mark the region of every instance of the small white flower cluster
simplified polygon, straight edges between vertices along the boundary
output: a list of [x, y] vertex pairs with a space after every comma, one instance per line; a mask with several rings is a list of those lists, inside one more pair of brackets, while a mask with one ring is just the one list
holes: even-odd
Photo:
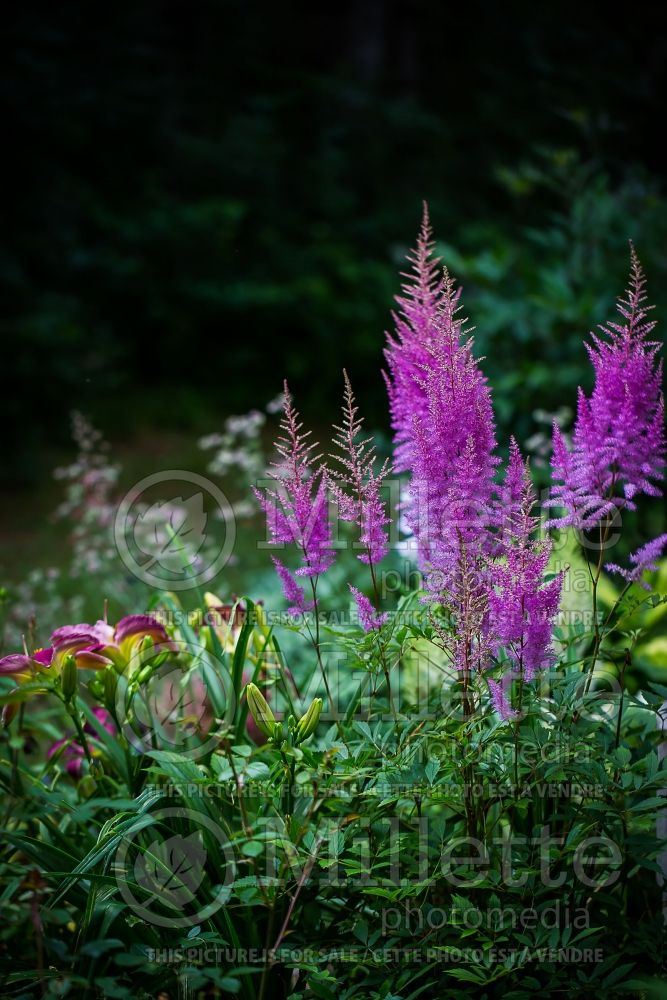
[[207, 467], [212, 474], [221, 477], [234, 476], [241, 498], [233, 504], [235, 514], [237, 518], [248, 518], [257, 514], [257, 505], [252, 499], [251, 488], [264, 473], [266, 466], [266, 457], [262, 444], [262, 431], [267, 420], [266, 413], [271, 415], [281, 412], [284, 400], [282, 393], [266, 405], [265, 412], [254, 409], [243, 415], [231, 415], [225, 420], [223, 432], [206, 435], [199, 440], [199, 448], [216, 451]]

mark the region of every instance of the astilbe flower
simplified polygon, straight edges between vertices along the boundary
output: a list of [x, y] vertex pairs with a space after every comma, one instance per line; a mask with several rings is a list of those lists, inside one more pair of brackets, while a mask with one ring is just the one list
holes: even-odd
[[295, 616], [306, 612], [310, 610], [314, 607], [314, 601], [307, 601], [303, 589], [298, 583], [287, 567], [276, 557], [272, 556], [272, 561], [281, 583], [284, 597], [290, 605], [288, 608], [288, 614]]
[[352, 584], [348, 584], [350, 590], [357, 606], [359, 616], [359, 620], [363, 629], [367, 633], [374, 630], [378, 630], [389, 620], [389, 613], [377, 611], [368, 597]]
[[[326, 472], [319, 467], [319, 456], [313, 454], [318, 445], [308, 441], [311, 431], [302, 432], [303, 425], [293, 405], [287, 382], [285, 381], [283, 418], [280, 425], [282, 433], [275, 445], [280, 460], [273, 462], [267, 474], [276, 484], [275, 488], [268, 488], [265, 495], [255, 488], [254, 493], [266, 514], [271, 543], [275, 545], [295, 544], [301, 554], [301, 565], [296, 571], [297, 576], [309, 577], [313, 581], [330, 568], [335, 558], [329, 520]], [[298, 610], [307, 610], [295, 598], [300, 590], [295, 580], [288, 584], [289, 570], [281, 564], [280, 575], [287, 600]]]
[[388, 550], [387, 526], [389, 522], [380, 493], [383, 483], [389, 471], [389, 462], [385, 461], [379, 471], [375, 471], [376, 451], [371, 438], [359, 439], [364, 419], [357, 417], [358, 410], [348, 375], [344, 370], [344, 402], [342, 407], [343, 419], [341, 425], [334, 425], [335, 436], [333, 442], [338, 452], [329, 456], [341, 465], [342, 469], [329, 469], [329, 483], [332, 494], [337, 503], [340, 515], [343, 520], [356, 524], [359, 529], [359, 543], [363, 550], [358, 555], [359, 560], [368, 565], [375, 566], [384, 558]]
[[472, 670], [487, 665], [490, 653], [484, 628], [488, 607], [487, 562], [491, 551], [494, 471], [497, 463], [494, 420], [487, 382], [472, 352], [473, 339], [460, 312], [460, 293], [446, 269], [439, 271], [439, 261], [434, 258], [431, 228], [426, 213], [416, 250], [411, 259], [415, 273], [399, 302], [402, 310], [396, 320], [396, 339], [390, 339], [386, 353], [389, 369], [388, 384], [398, 468], [411, 471], [411, 480], [404, 510], [406, 521], [417, 542], [418, 562], [425, 575], [424, 584], [428, 600], [444, 605], [448, 612], [447, 627], [434, 618], [443, 646], [448, 650], [457, 669], [468, 679]]
[[496, 657], [504, 647], [512, 664], [512, 672], [529, 681], [536, 675], [537, 671], [548, 666], [552, 658], [551, 642], [553, 623], [558, 612], [563, 578], [559, 575], [544, 583], [544, 577], [551, 552], [550, 542], [535, 540], [534, 535], [538, 520], [532, 513], [536, 499], [530, 476], [516, 441], [512, 437], [508, 467], [504, 482], [498, 493], [497, 523], [499, 528], [497, 557], [491, 565], [488, 621], [486, 625], [491, 649]]
[[645, 277], [632, 244], [629, 287], [616, 306], [622, 320], [601, 327], [602, 336], [592, 334], [593, 341], [587, 348], [595, 375], [595, 385], [590, 398], [579, 388], [577, 414], [571, 450], [567, 446], [559, 429], [554, 426], [553, 478], [556, 482], [548, 506], [565, 508], [562, 516], [552, 518], [550, 525], [558, 527], [573, 526], [583, 530], [593, 527], [618, 508], [635, 509], [634, 498], [641, 493], [657, 497], [662, 494], [655, 481], [662, 478], [665, 460], [664, 403], [661, 391], [662, 363], [657, 360], [660, 343], [649, 339], [656, 323], [647, 319], [650, 306], [646, 305]]
[[[534, 541], [533, 491], [517, 445], [512, 443], [509, 467], [502, 488], [496, 488], [495, 424], [488, 384], [473, 353], [473, 339], [460, 314], [460, 296], [446, 268], [438, 279], [430, 227], [426, 216], [413, 260], [416, 275], [397, 321], [397, 335], [387, 348], [389, 390], [399, 467], [412, 472], [405, 518], [417, 541], [419, 565], [424, 573], [425, 600], [443, 605], [444, 616], [431, 616], [442, 645], [463, 678], [467, 712], [471, 706], [468, 684], [472, 673], [486, 673], [502, 656], [519, 664], [525, 680], [549, 662], [552, 623], [558, 608], [562, 580], [543, 582], [550, 551], [548, 544]], [[512, 673], [488, 682], [493, 703], [504, 719], [512, 717], [509, 695]]]
[[413, 446], [412, 473], [406, 519], [417, 540], [420, 565], [427, 572], [426, 586], [435, 597], [439, 574], [447, 575], [456, 566], [461, 541], [480, 555], [488, 543], [495, 466], [499, 460], [493, 454], [496, 445], [494, 420], [488, 384], [472, 352], [473, 339], [464, 330], [464, 319], [458, 317], [458, 294], [449, 275], [445, 270], [443, 299], [433, 324], [438, 337], [427, 348], [428, 363], [415, 376], [426, 401], [426, 411], [413, 416]]
[[517, 713], [512, 707], [509, 695], [509, 686], [507, 682], [508, 678], [504, 678], [499, 681], [488, 679], [488, 685], [491, 696], [491, 701], [494, 709], [499, 716], [505, 721], [510, 720], [516, 717]]
[[388, 336], [386, 355], [389, 371], [386, 376], [394, 433], [396, 471], [410, 470], [412, 478], [404, 512], [407, 525], [417, 539], [419, 565], [427, 571], [427, 589], [434, 590], [428, 582], [440, 580], [457, 561], [461, 534], [467, 544], [482, 542], [493, 488], [495, 436], [493, 415], [487, 383], [472, 353], [473, 340], [460, 313], [460, 291], [434, 254], [432, 232], [426, 206], [416, 249], [409, 257], [414, 273], [407, 275], [395, 320], [395, 338]]
[[488, 583], [487, 562], [473, 553], [460, 535], [458, 553], [455, 563], [434, 591], [437, 595], [437, 600], [448, 610], [445, 623], [432, 615], [431, 620], [443, 649], [448, 652], [453, 667], [462, 675], [467, 683], [474, 672], [482, 672], [490, 665], [491, 647], [486, 626], [488, 619]]
[[434, 242], [426, 203], [424, 203], [423, 219], [415, 250], [408, 255], [411, 271], [403, 275], [402, 295], [396, 297], [399, 308], [393, 315], [395, 330], [394, 336], [387, 334], [388, 345], [385, 352], [389, 372], [384, 374], [388, 391], [395, 450], [394, 466], [398, 473], [412, 469], [414, 442], [413, 417], [425, 417], [427, 409], [427, 399], [421, 383], [421, 376], [429, 361], [428, 347], [439, 337], [435, 325], [435, 318], [442, 303], [445, 292], [440, 259], [434, 255]]
[[630, 555], [629, 560], [633, 565], [630, 570], [613, 563], [606, 564], [607, 570], [622, 575], [628, 583], [638, 582], [645, 590], [651, 590], [650, 585], [642, 581], [643, 572], [657, 570], [657, 562], [667, 545], [667, 534], [663, 534], [643, 545], [634, 553]]

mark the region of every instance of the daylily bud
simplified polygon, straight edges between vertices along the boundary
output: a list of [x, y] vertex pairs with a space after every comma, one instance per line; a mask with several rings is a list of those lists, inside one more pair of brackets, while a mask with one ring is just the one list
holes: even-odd
[[144, 635], [140, 642], [139, 646], [139, 650], [140, 654], [144, 654], [149, 652], [155, 644], [153, 638], [149, 635]]
[[15, 702], [5, 704], [2, 710], [1, 720], [3, 728], [8, 728], [14, 718], [19, 710], [19, 704]]
[[78, 785], [78, 789], [81, 797], [86, 799], [93, 795], [97, 788], [97, 783], [92, 775], [88, 774], [83, 776]]
[[276, 724], [275, 718], [266, 700], [256, 685], [252, 683], [247, 685], [246, 694], [249, 711], [257, 726], [263, 734], [269, 738], [273, 737]]
[[203, 644], [208, 653], [213, 653], [214, 651], [212, 632], [211, 626], [206, 625], [202, 625], [199, 630], [199, 639]]
[[102, 676], [103, 680], [104, 698], [107, 706], [113, 706], [115, 702], [117, 686], [118, 684], [118, 676], [113, 669], [106, 669]]
[[302, 742], [308, 738], [314, 731], [318, 724], [323, 705], [322, 698], [315, 698], [307, 711], [300, 719], [296, 731], [296, 738], [297, 742]]
[[104, 773], [104, 769], [101, 761], [94, 757], [90, 764], [90, 775], [94, 778], [101, 777]]
[[76, 694], [78, 687], [78, 675], [75, 657], [69, 654], [65, 659], [61, 677], [61, 686], [63, 695], [66, 702], [70, 703]]

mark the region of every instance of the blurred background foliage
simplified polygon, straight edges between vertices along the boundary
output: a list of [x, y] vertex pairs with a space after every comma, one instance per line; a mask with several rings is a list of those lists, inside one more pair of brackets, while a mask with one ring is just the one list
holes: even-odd
[[[7, 142], [0, 265], [3, 353], [0, 399], [3, 425], [0, 562], [12, 566], [33, 543], [34, 525], [59, 503], [50, 469], [72, 455], [68, 413], [76, 407], [101, 428], [130, 478], [168, 466], [207, 470], [195, 436], [219, 429], [226, 415], [265, 405], [287, 375], [308, 422], [329, 426], [339, 403], [342, 365], [347, 365], [370, 427], [388, 432], [386, 400], [381, 374], [383, 338], [403, 259], [417, 232], [423, 198], [428, 200], [441, 251], [464, 288], [464, 302], [492, 385], [501, 442], [511, 433], [539, 454], [547, 414], [574, 406], [576, 383], [590, 388], [591, 374], [581, 339], [609, 314], [626, 278], [630, 237], [640, 251], [660, 320], [667, 314], [667, 215], [662, 154], [655, 139], [664, 109], [667, 42], [665, 5], [645, 2], [621, 23], [584, 5], [509, 3], [501, 9], [476, 0], [455, 8], [432, 0], [344, 0], [334, 6], [297, 1], [286, 6], [242, 0], [148, 0], [93, 9], [78, 0], [26, 1], [7, 12], [0, 98]], [[655, 505], [647, 515], [656, 526], [661, 516]]]

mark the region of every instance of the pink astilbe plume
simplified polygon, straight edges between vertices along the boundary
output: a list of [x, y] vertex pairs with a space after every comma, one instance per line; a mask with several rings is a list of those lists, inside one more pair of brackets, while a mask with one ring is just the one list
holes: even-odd
[[348, 375], [344, 370], [344, 400], [342, 408], [343, 418], [341, 425], [334, 425], [335, 434], [333, 442], [338, 452], [330, 455], [343, 468], [329, 470], [329, 484], [342, 519], [356, 524], [359, 529], [359, 543], [363, 550], [357, 555], [361, 562], [374, 566], [384, 558], [388, 550], [388, 540], [387, 527], [389, 522], [380, 493], [383, 482], [389, 471], [389, 463], [385, 461], [379, 471], [375, 472], [376, 458], [375, 448], [371, 438], [360, 439], [363, 418], [357, 417], [358, 410]]
[[537, 671], [548, 666], [552, 658], [551, 640], [553, 624], [559, 609], [562, 580], [560, 575], [548, 582], [543, 581], [551, 551], [549, 542], [534, 540], [534, 534], [538, 521], [532, 514], [536, 500], [531, 480], [516, 441], [512, 437], [508, 467], [504, 482], [498, 493], [498, 558], [491, 564], [487, 629], [491, 648], [496, 656], [504, 649], [515, 671], [529, 681], [536, 675]]
[[287, 567], [276, 557], [273, 556], [271, 558], [281, 583], [284, 597], [290, 605], [288, 608], [288, 614], [295, 616], [304, 613], [313, 609], [314, 605], [314, 600], [307, 601], [302, 587], [298, 583]]
[[488, 685], [491, 696], [492, 705], [496, 713], [505, 721], [515, 718], [517, 714], [511, 705], [508, 689], [508, 686], [501, 681], [495, 681], [489, 678]]
[[579, 388], [577, 415], [571, 450], [567, 448], [559, 428], [554, 428], [553, 478], [556, 482], [548, 506], [564, 508], [564, 514], [551, 520], [550, 524], [559, 527], [571, 525], [584, 530], [594, 526], [616, 508], [634, 509], [634, 499], [639, 493], [657, 497], [662, 494], [656, 483], [662, 478], [665, 462], [664, 402], [661, 390], [662, 364], [657, 359], [660, 343], [648, 339], [656, 323], [647, 319], [650, 306], [646, 305], [645, 278], [635, 250], [631, 245], [631, 266], [629, 288], [616, 305], [622, 321], [601, 326], [602, 336], [592, 334], [593, 341], [587, 348], [595, 375], [595, 386], [589, 399]]
[[667, 534], [663, 534], [645, 544], [629, 556], [629, 560], [632, 565], [632, 569], [625, 569], [614, 563], [610, 563], [606, 565], [608, 571], [620, 574], [630, 583], [638, 582], [645, 590], [651, 590], [649, 584], [641, 580], [644, 572], [657, 570], [657, 562], [667, 545]]
[[364, 631], [368, 633], [373, 630], [379, 630], [384, 623], [389, 619], [389, 612], [377, 612], [369, 598], [358, 589], [351, 584], [348, 585], [356, 603], [360, 622]]
[[431, 620], [443, 649], [449, 654], [451, 662], [457, 671], [469, 678], [473, 672], [482, 672], [491, 665], [491, 647], [486, 626], [488, 618], [488, 568], [486, 559], [475, 554], [460, 536], [458, 553], [455, 561], [437, 582], [433, 581], [431, 593], [447, 610], [446, 625], [438, 618], [432, 616]]
[[472, 352], [473, 338], [465, 333], [462, 319], [458, 319], [458, 294], [445, 270], [442, 302], [433, 323], [437, 336], [426, 350], [427, 362], [417, 377], [426, 402], [425, 412], [413, 416], [412, 478], [405, 517], [417, 540], [420, 565], [428, 572], [432, 569], [445, 574], [457, 559], [460, 541], [481, 549], [485, 546], [491, 514], [494, 472], [498, 460], [493, 453], [496, 445], [493, 413], [488, 385]]
[[295, 408], [286, 381], [284, 387], [284, 412], [281, 424], [282, 433], [275, 446], [280, 458], [266, 473], [276, 482], [276, 488], [266, 489], [266, 496], [257, 490], [253, 491], [265, 511], [272, 544], [276, 545], [295, 544], [301, 553], [302, 564], [296, 571], [296, 575], [314, 578], [325, 572], [335, 560], [329, 518], [326, 474], [318, 468], [319, 456], [312, 454], [318, 445], [308, 442], [310, 431], [302, 433], [303, 425]]
[[400, 312], [395, 316], [396, 334], [385, 351], [389, 370], [387, 380], [395, 442], [395, 470], [410, 470], [412, 477], [405, 509], [406, 522], [417, 540], [419, 564], [427, 572], [427, 583], [441, 578], [458, 560], [459, 542], [483, 548], [493, 490], [495, 429], [488, 385], [473, 354], [473, 340], [460, 313], [460, 293], [446, 269], [441, 271], [433, 252], [432, 233], [426, 207], [416, 250], [408, 257], [413, 269], [399, 299]]
[[439, 258], [434, 255], [434, 242], [426, 203], [424, 203], [423, 219], [416, 247], [407, 257], [412, 270], [403, 275], [402, 295], [397, 296], [398, 311], [393, 314], [395, 330], [394, 336], [387, 334], [388, 345], [385, 351], [389, 374], [385, 374], [389, 397], [391, 422], [394, 433], [395, 455], [394, 465], [397, 472], [408, 471], [412, 466], [414, 441], [413, 416], [423, 417], [427, 409], [427, 401], [421, 382], [423, 371], [429, 360], [428, 348], [438, 336], [434, 321], [444, 297], [444, 284]]

